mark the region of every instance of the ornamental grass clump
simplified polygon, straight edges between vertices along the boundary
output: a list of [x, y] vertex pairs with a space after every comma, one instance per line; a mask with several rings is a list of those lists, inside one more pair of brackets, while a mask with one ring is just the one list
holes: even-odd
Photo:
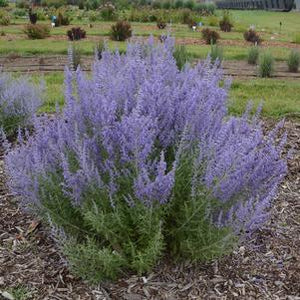
[[247, 56], [247, 60], [248, 64], [254, 65], [258, 63], [257, 62], [259, 57], [259, 51], [260, 53], [258, 46], [253, 46], [249, 48]]
[[300, 64], [300, 52], [296, 50], [292, 50], [289, 55], [287, 62], [288, 68], [290, 72], [298, 72]]
[[41, 96], [42, 88], [31, 83], [24, 77], [22, 77], [15, 79], [8, 75], [1, 72], [0, 75], [0, 130], [3, 130], [6, 136], [13, 137], [17, 132], [19, 128], [30, 128], [33, 124], [34, 116], [41, 104]]
[[191, 58], [191, 56], [188, 52], [185, 45], [177, 45], [174, 50], [173, 55], [175, 59], [176, 63], [177, 66], [179, 70], [182, 70], [187, 63], [190, 62]]
[[281, 154], [285, 140], [285, 136], [278, 142], [276, 129], [265, 136], [257, 115], [250, 117], [250, 106], [242, 117], [227, 116], [228, 84], [223, 85], [222, 71], [209, 61], [179, 70], [173, 57], [174, 41], [168, 37], [164, 43], [155, 45], [152, 38], [147, 45], [141, 43], [129, 44], [125, 55], [103, 51], [101, 60], [96, 59], [91, 76], [87, 76], [79, 69], [75, 72], [67, 69], [65, 75], [65, 107], [52, 121], [42, 120], [35, 123], [34, 135], [28, 137], [6, 155], [5, 162], [11, 191], [20, 197], [22, 207], [37, 214], [51, 225], [74, 273], [94, 283], [108, 279], [114, 279], [128, 271], [141, 274], [150, 270], [166, 252], [173, 259], [187, 259], [191, 261], [208, 261], [230, 252], [239, 239], [259, 228], [268, 217], [268, 208], [279, 184], [286, 172], [286, 163]]
[[214, 64], [221, 64], [223, 60], [223, 48], [215, 44], [211, 44], [211, 50], [209, 54], [211, 61]]
[[274, 58], [270, 52], [266, 52], [262, 54], [259, 59], [259, 76], [264, 78], [268, 77], [272, 77], [274, 73]]

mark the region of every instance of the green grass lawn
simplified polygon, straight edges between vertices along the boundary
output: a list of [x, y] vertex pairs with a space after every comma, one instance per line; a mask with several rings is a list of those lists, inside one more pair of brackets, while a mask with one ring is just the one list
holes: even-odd
[[[285, 117], [300, 118], [300, 85], [299, 81], [286, 81], [274, 79], [254, 79], [250, 80], [234, 80], [231, 87], [229, 97], [229, 110], [231, 114], [237, 115], [241, 115], [244, 111], [248, 101], [253, 101], [255, 107], [263, 102], [262, 116], [272, 118], [279, 119]], [[42, 78], [46, 84], [45, 102], [41, 109], [41, 112], [54, 112], [56, 103], [60, 103], [61, 107], [64, 103], [64, 90], [63, 86], [64, 74], [60, 72], [46, 74], [43, 78], [39, 75], [34, 75], [32, 80], [37, 81]]]
[[265, 117], [269, 117], [279, 119], [279, 118], [288, 117], [300, 119], [300, 84], [299, 80], [289, 80], [289, 81], [273, 79], [254, 79], [250, 80], [235, 80], [231, 87], [230, 94], [229, 109], [232, 114], [242, 114], [248, 101], [253, 101], [255, 107], [262, 102], [263, 106], [262, 115]]
[[239, 24], [243, 25], [248, 28], [251, 25], [255, 25], [257, 30], [262, 30], [263, 28], [266, 32], [273, 33], [280, 33], [280, 22], [282, 22], [281, 34], [292, 36], [296, 33], [300, 31], [300, 12], [273, 12], [260, 10], [254, 11], [248, 10], [250, 11], [244, 10], [231, 10], [230, 12], [232, 15], [235, 22]]

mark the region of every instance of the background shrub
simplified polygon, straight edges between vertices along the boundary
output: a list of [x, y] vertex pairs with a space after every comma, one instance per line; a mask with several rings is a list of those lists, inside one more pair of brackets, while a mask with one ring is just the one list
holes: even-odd
[[113, 6], [109, 5], [102, 7], [100, 11], [100, 15], [102, 19], [102, 20], [107, 21], [115, 21], [117, 18], [117, 14], [116, 10]]
[[67, 31], [67, 35], [69, 39], [69, 40], [73, 41], [83, 39], [86, 37], [86, 32], [85, 30], [80, 28], [81, 27], [72, 27], [71, 29]]
[[223, 16], [219, 23], [220, 29], [225, 32], [230, 32], [232, 30], [233, 24], [231, 20], [230, 15], [228, 11], [225, 11], [223, 14]]
[[98, 0], [87, 0], [85, 3], [85, 9], [88, 10], [97, 10], [100, 6], [100, 1]]
[[168, 10], [170, 9], [172, 5], [170, 1], [164, 1], [162, 4], [162, 8]]
[[195, 7], [195, 2], [192, 0], [186, 0], [183, 4], [185, 8], [187, 8], [191, 10], [193, 10]]
[[181, 15], [182, 23], [185, 24], [189, 24], [191, 17], [191, 11], [188, 9], [184, 9], [182, 10], [181, 11]]
[[41, 7], [40, 9], [36, 9], [35, 12], [37, 16], [37, 20], [40, 21], [44, 21], [48, 19], [48, 18], [45, 13], [45, 12]]
[[288, 64], [288, 68], [290, 72], [298, 72], [298, 71], [300, 64], [300, 52], [296, 50], [292, 50], [289, 55], [287, 63]]
[[167, 24], [165, 23], [167, 22], [165, 22], [161, 20], [157, 22], [157, 25], [158, 29], [165, 29]]
[[267, 52], [266, 52], [262, 54], [259, 59], [259, 73], [260, 77], [270, 77], [273, 75], [274, 71], [274, 59], [271, 53]]
[[67, 1], [65, 0], [42, 0], [41, 3], [42, 6], [47, 7], [53, 7], [57, 9], [66, 5], [67, 3]]
[[5, 26], [6, 26], [10, 25], [11, 19], [8, 13], [4, 10], [0, 10], [0, 25]]
[[98, 14], [92, 11], [89, 15], [89, 21], [92, 22], [96, 22], [99, 18]]
[[110, 35], [112, 40], [119, 41], [124, 41], [132, 36], [132, 31], [130, 23], [129, 23], [126, 21], [118, 21], [116, 24], [112, 25]]
[[219, 20], [217, 16], [209, 16], [207, 19], [207, 25], [214, 27], [218, 26], [219, 24]]
[[33, 120], [34, 116], [41, 104], [41, 94], [42, 90], [41, 87], [33, 85], [33, 84], [23, 77], [16, 79], [6, 74], [1, 72], [0, 75], [0, 130], [2, 128], [7, 136], [11, 137], [17, 133], [19, 127], [22, 128], [28, 127], [33, 125]]
[[161, 1], [156, 1], [156, 0], [152, 2], [152, 7], [155, 9], [161, 9], [162, 8], [162, 4]]
[[259, 48], [256, 46], [252, 46], [254, 47], [249, 48], [248, 52], [247, 59], [248, 64], [252, 64], [253, 65], [257, 64], [257, 63], [259, 56]]
[[0, 7], [7, 7], [8, 5], [8, 1], [6, 0], [0, 0]]
[[57, 17], [55, 21], [55, 27], [64, 26], [66, 26], [70, 24], [71, 20], [69, 16], [62, 12], [59, 12]]
[[174, 4], [174, 8], [176, 9], [183, 8], [183, 1], [181, 0], [176, 0]]
[[215, 31], [208, 28], [205, 28], [201, 31], [203, 39], [205, 40], [206, 44], [216, 44], [218, 39], [220, 38], [220, 37], [219, 33]]
[[127, 269], [141, 274], [152, 269], [166, 250], [172, 259], [180, 258], [192, 261], [207, 261], [231, 251], [235, 243], [244, 232], [250, 235], [267, 219], [267, 212], [278, 185], [286, 171], [286, 161], [280, 157], [285, 138], [277, 140], [276, 130], [265, 136], [257, 116], [250, 118], [251, 106], [241, 118], [227, 115], [227, 88], [220, 84], [222, 80], [221, 71], [207, 62], [179, 71], [173, 56], [175, 42], [169, 38], [164, 43], [156, 45], [151, 41], [147, 44], [129, 44], [125, 55], [103, 51], [101, 61], [96, 60], [91, 76], [87, 77], [83, 72], [65, 71], [66, 103], [64, 110], [45, 125], [45, 119], [35, 122], [35, 134], [28, 137], [24, 144], [20, 138], [19, 145], [6, 155], [5, 162], [11, 190], [20, 197], [22, 206], [33, 211], [62, 233], [60, 237], [62, 249], [67, 256], [71, 267], [76, 274], [94, 283], [119, 276]]
[[251, 29], [250, 29], [244, 33], [244, 38], [245, 40], [253, 43], [254, 44], [255, 44], [259, 45], [262, 41], [262, 40], [259, 35], [255, 30]]
[[30, 8], [29, 13], [29, 19], [31, 24], [36, 24], [37, 20], [38, 20], [37, 13], [33, 12]]
[[16, 7], [19, 8], [25, 9], [29, 9], [30, 5], [28, 1], [24, 0], [19, 0], [17, 1], [16, 2]]
[[31, 39], [43, 39], [50, 36], [50, 27], [44, 24], [27, 24], [24, 29], [24, 33]]
[[21, 17], [25, 17], [27, 15], [27, 11], [25, 9], [19, 8], [17, 8], [13, 10], [13, 16], [16, 18]]

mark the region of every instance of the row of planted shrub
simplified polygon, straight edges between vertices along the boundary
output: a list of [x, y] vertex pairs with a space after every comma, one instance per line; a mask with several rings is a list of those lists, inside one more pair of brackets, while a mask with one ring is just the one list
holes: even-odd
[[87, 77], [82, 71], [67, 70], [65, 74], [65, 107], [53, 117], [37, 117], [34, 113], [40, 103], [40, 94], [24, 79], [17, 81], [1, 74], [2, 87], [0, 91], [0, 120], [5, 132], [13, 136], [11, 120], [23, 120], [18, 124], [29, 129], [19, 129], [17, 144], [11, 147], [2, 134], [2, 145], [6, 145], [5, 167], [11, 191], [19, 197], [21, 207], [39, 216], [50, 226], [73, 272], [93, 283], [118, 277], [132, 271], [141, 274], [150, 271], [165, 254], [173, 260], [208, 261], [232, 251], [239, 241], [248, 237], [267, 220], [270, 207], [278, 186], [286, 171], [286, 162], [282, 154], [286, 136], [277, 141], [278, 126], [265, 136], [257, 113], [250, 117], [251, 105], [242, 117], [227, 116], [227, 103], [229, 83], [220, 84], [223, 80], [222, 71], [209, 61], [193, 67], [189, 66], [180, 71], [173, 56], [175, 40], [169, 38], [156, 46], [151, 38], [147, 44], [142, 43], [130, 44], [125, 55], [103, 51], [94, 64], [92, 76]]
[[[209, 28], [202, 29], [202, 36], [206, 43], [211, 45], [210, 57], [214, 61], [222, 61], [223, 57], [223, 48], [215, 45], [220, 36], [217, 32], [209, 29]], [[120, 21], [113, 25], [110, 34], [110, 35], [113, 40], [119, 41], [123, 41], [131, 37], [132, 33], [131, 27], [129, 23], [125, 21]], [[270, 53], [267, 51], [262, 53], [259, 62], [259, 76], [264, 77], [271, 77], [274, 72], [274, 59]], [[33, 25], [27, 25], [24, 31], [29, 37], [35, 39], [48, 37], [50, 33], [49, 27], [44, 25], [35, 24]], [[287, 60], [288, 68], [290, 72], [298, 72], [300, 63], [300, 53], [296, 50], [292, 50]], [[78, 27], [74, 27], [67, 31], [68, 38], [72, 41], [82, 39], [86, 37], [86, 31]], [[247, 60], [249, 64], [257, 64], [260, 52], [260, 47], [257, 45], [250, 48], [247, 55]], [[191, 59], [184, 46], [176, 49], [177, 62], [178, 60], [178, 66], [183, 64], [187, 61]], [[252, 35], [253, 30], [249, 30], [244, 36]], [[167, 36], [163, 35], [159, 37], [162, 43]]]
[[[155, 9], [163, 9], [167, 10], [174, 9], [180, 9], [184, 8], [192, 10], [202, 14], [213, 14], [216, 8], [216, 6], [212, 3], [199, 3], [195, 1], [191, 0], [161, 1], [155, 1], [149, 2], [135, 1], [135, 2], [123, 0], [119, 1], [118, 0], [107, 4], [119, 10], [127, 10], [131, 8], [148, 9], [150, 8]], [[97, 0], [87, 0], [89, 1], [81, 0], [72, 1], [73, 7], [78, 7], [79, 9], [92, 10], [96, 10], [104, 6], [103, 1]], [[58, 8], [65, 6], [70, 3], [68, 1], [60, 0], [42, 0], [34, 4], [44, 7], [49, 8], [53, 7]], [[31, 7], [31, 1], [21, 0], [16, 2], [16, 7], [22, 9]], [[1, 1], [0, 4], [1, 7]]]
[[[26, 26], [25, 31], [29, 38], [35, 39], [49, 36], [50, 32], [50, 28], [44, 24], [40, 25], [36, 25], [37, 20], [35, 16], [30, 13], [29, 15], [32, 26]], [[120, 20], [114, 25], [112, 25], [111, 35], [113, 39], [123, 41], [130, 37], [132, 32], [130, 23], [125, 20]], [[205, 28], [201, 30], [203, 38], [207, 44], [215, 44], [220, 38], [220, 34], [216, 31], [208, 28]], [[258, 34], [254, 30], [250, 29], [244, 33], [245, 40], [249, 41], [256, 44], [260, 44], [262, 40]], [[68, 25], [69, 23], [69, 19], [65, 19], [60, 13], [55, 22], [55, 26]], [[225, 24], [224, 19], [220, 21], [220, 28], [224, 31], [231, 31], [231, 24]], [[190, 28], [197, 29], [198, 24], [191, 20], [187, 20], [188, 25]], [[158, 21], [157, 24], [158, 29], [165, 29], [167, 25], [164, 21]], [[81, 32], [85, 34], [78, 35], [77, 39], [85, 38], [86, 35], [84, 30], [79, 27], [76, 27], [78, 31], [83, 31]], [[120, 38], [114, 38], [115, 35], [124, 36]], [[36, 30], [36, 34], [34, 34]], [[68, 35], [70, 37], [69, 32]]]
[[[259, 61], [259, 73], [261, 77], [270, 77], [273, 75], [274, 71], [274, 61], [275, 61], [271, 53], [267, 51], [261, 54], [260, 55], [261, 50], [258, 46], [254, 46], [249, 49], [247, 56], [247, 61], [249, 64], [256, 65]], [[286, 63], [287, 61], [288, 70], [291, 72], [298, 72], [300, 65], [300, 51], [296, 49], [292, 49], [288, 57]]]
[[[67, 8], [69, 7], [56, 9], [35, 7], [32, 12], [36, 15], [37, 20], [50, 20], [53, 15], [57, 16], [61, 14], [70, 21], [75, 19], [80, 20], [87, 17], [90, 22], [101, 21], [115, 21], [119, 19], [135, 22], [155, 22], [162, 19], [174, 23], [185, 23], [188, 18], [196, 20], [199, 22], [202, 20], [201, 16], [198, 12], [194, 12], [189, 9], [178, 9], [174, 10], [156, 9], [137, 9], [133, 8], [129, 10], [117, 10], [112, 6], [104, 6], [98, 10], [92, 11], [85, 11], [69, 9]], [[3, 15], [10, 19], [13, 17], [15, 18], [28, 16], [28, 9], [16, 9], [10, 12], [1, 9]]]
[[[124, 41], [132, 36], [132, 31], [131, 27], [129, 23], [125, 21], [119, 21], [111, 27], [110, 35], [113, 40], [120, 41]], [[42, 39], [46, 38], [50, 36], [50, 27], [44, 24], [29, 24], [25, 26], [23, 32], [31, 39]], [[67, 35], [70, 41], [85, 39], [86, 35], [86, 31], [80, 27], [73, 27], [67, 31]]]

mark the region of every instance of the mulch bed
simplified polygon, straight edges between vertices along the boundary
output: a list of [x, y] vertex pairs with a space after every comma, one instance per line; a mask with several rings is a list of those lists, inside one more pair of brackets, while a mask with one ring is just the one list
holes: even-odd
[[[253, 235], [252, 239], [241, 244], [232, 255], [228, 256], [209, 264], [204, 264], [195, 266], [188, 262], [174, 265], [167, 258], [149, 274], [144, 277], [131, 276], [121, 279], [117, 282], [90, 288], [86, 283], [70, 274], [63, 258], [59, 255], [59, 251], [47, 230], [39, 221], [18, 209], [16, 201], [9, 193], [5, 186], [5, 178], [3, 170], [3, 163], [0, 159], [0, 294], [5, 299], [9, 299], [12, 288], [22, 286], [27, 288], [31, 295], [26, 299], [122, 299], [131, 300], [154, 299], [282, 299], [296, 300], [300, 298], [300, 123], [286, 121], [285, 128], [288, 133], [288, 143], [287, 148], [294, 148], [294, 155], [289, 164], [289, 173], [285, 181], [281, 186], [272, 211], [272, 217], [264, 227]], [[270, 127], [275, 123], [268, 121], [265, 127]]]

